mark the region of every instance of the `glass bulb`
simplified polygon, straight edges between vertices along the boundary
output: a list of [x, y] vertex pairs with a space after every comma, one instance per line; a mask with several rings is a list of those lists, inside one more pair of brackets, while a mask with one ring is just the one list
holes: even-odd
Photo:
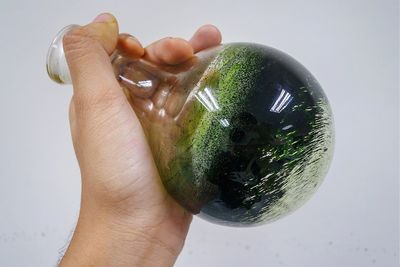
[[[116, 78], [125, 92], [143, 127], [164, 185], [171, 196], [187, 210], [215, 223], [234, 226], [250, 226], [275, 220], [297, 209], [315, 192], [326, 174], [333, 154], [334, 135], [332, 114], [328, 101], [319, 84], [308, 70], [287, 54], [266, 46], [249, 43], [231, 43], [217, 46], [200, 52], [187, 62], [174, 66], [158, 66], [144, 60], [132, 59], [116, 52], [111, 56]], [[49, 76], [58, 83], [71, 83], [62, 47], [62, 37], [73, 25], [63, 29], [54, 40], [49, 50], [47, 64]]]

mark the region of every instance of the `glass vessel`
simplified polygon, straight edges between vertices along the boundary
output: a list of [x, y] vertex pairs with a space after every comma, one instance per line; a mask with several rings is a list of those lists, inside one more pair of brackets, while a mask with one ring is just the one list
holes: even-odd
[[[332, 157], [334, 140], [333, 119], [328, 100], [319, 84], [309, 71], [293, 58], [282, 52], [263, 45], [248, 43], [230, 43], [217, 46], [200, 52], [187, 62], [174, 66], [158, 66], [146, 61], [128, 58], [116, 52], [111, 56], [116, 78], [125, 92], [143, 127], [163, 183], [170, 195], [188, 211], [215, 223], [234, 226], [250, 226], [275, 220], [297, 209], [315, 192], [326, 174]], [[47, 69], [50, 77], [58, 83], [71, 83], [62, 45], [62, 37], [72, 26], [68, 26], [61, 31], [54, 40], [48, 52]]]

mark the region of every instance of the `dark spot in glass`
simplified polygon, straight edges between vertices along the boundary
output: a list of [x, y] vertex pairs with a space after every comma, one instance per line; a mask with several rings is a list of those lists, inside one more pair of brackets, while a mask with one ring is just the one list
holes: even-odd
[[242, 183], [236, 182], [231, 180], [227, 180], [227, 181], [220, 185], [221, 189], [221, 199], [224, 201], [225, 205], [232, 209], [237, 208], [241, 205], [245, 197], [244, 196], [244, 187]]
[[230, 135], [230, 138], [232, 142], [239, 142], [243, 141], [243, 140], [245, 136], [245, 132], [240, 129], [234, 128], [236, 129], [233, 129]]
[[256, 176], [259, 176], [260, 172], [260, 168], [255, 160], [251, 165], [251, 168], [250, 166], [252, 174]]
[[243, 112], [239, 114], [238, 118], [240, 122], [241, 123], [245, 125], [253, 125], [257, 124], [257, 119], [251, 114], [247, 112]]
[[271, 173], [272, 172], [276, 173], [279, 172], [281, 170], [284, 163], [284, 161], [282, 160], [276, 160], [278, 161], [274, 161], [270, 163], [268, 167]]

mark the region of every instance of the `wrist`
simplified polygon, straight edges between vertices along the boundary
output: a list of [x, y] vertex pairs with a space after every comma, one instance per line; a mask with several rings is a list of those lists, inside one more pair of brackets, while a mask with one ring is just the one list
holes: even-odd
[[174, 231], [174, 228], [178, 225], [176, 221], [170, 222], [167, 214], [142, 214], [138, 213], [126, 215], [109, 208], [89, 207], [82, 205], [79, 219], [72, 240], [60, 266], [137, 266], [172, 266], [176, 260], [182, 248], [187, 231]]

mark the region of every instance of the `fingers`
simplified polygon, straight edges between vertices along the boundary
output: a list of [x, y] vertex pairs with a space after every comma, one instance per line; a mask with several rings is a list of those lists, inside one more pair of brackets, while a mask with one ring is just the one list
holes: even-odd
[[189, 42], [193, 48], [194, 52], [195, 53], [196, 53], [207, 48], [209, 48], [217, 45], [221, 43], [222, 37], [220, 31], [215, 26], [211, 25], [208, 24], [203, 26], [198, 29], [192, 37]]
[[126, 55], [132, 58], [140, 58], [144, 55], [145, 51], [141, 44], [134, 36], [124, 33], [119, 35], [117, 49]]
[[[220, 31], [214, 25], [204, 25], [198, 29], [189, 41], [179, 38], [174, 38], [168, 37], [155, 42], [146, 47], [145, 50], [144, 58], [156, 64], [175, 65], [186, 61], [192, 57], [196, 53], [204, 49], [212, 47], [220, 44], [222, 39]], [[139, 51], [137, 47], [135, 51]]]
[[109, 56], [114, 50], [117, 44], [118, 36], [118, 25], [116, 19], [110, 14], [105, 13], [100, 15], [91, 23], [85, 26], [73, 29], [65, 35], [63, 41], [64, 49], [74, 87], [74, 97], [78, 99], [87, 99], [101, 97], [109, 93], [124, 96], [115, 78]]
[[155, 42], [151, 44], [145, 48], [145, 53], [144, 58], [156, 64], [175, 65], [183, 62], [193, 57], [194, 53], [193, 49], [189, 42], [181, 38], [177, 38], [167, 37]]

